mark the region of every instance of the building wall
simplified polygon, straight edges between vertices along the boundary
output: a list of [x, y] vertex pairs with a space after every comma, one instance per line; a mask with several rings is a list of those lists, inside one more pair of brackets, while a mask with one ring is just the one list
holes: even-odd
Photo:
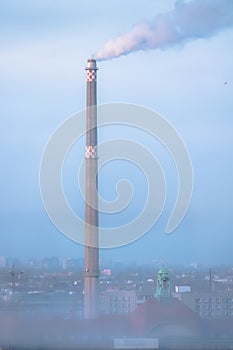
[[136, 295], [135, 291], [130, 291], [122, 290], [114, 291], [106, 291], [100, 294], [100, 312], [104, 314], [119, 314], [132, 312], [136, 307], [137, 306], [136, 299]]
[[229, 293], [224, 293], [179, 293], [179, 299], [194, 311], [198, 313], [202, 317], [216, 317], [233, 316], [233, 293]]

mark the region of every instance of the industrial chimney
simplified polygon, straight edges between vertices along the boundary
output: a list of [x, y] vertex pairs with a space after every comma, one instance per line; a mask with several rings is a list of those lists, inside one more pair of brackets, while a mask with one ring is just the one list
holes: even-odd
[[86, 191], [85, 224], [85, 243], [84, 292], [84, 318], [89, 319], [98, 317], [98, 297], [97, 284], [99, 273], [99, 261], [98, 238], [98, 175], [97, 140], [97, 113], [96, 80], [97, 70], [96, 61], [93, 59], [88, 59], [86, 70]]

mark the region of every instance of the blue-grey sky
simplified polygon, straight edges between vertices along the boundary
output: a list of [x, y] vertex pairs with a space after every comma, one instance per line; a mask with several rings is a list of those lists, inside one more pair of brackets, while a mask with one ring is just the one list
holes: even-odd
[[[42, 153], [53, 131], [69, 116], [85, 108], [85, 67], [87, 58], [105, 47], [106, 43], [130, 31], [133, 25], [146, 21], [152, 22], [158, 14], [173, 11], [175, 7], [175, 0], [149, 0], [128, 2], [122, 1], [114, 2], [103, 0], [90, 2], [70, 0], [13, 1], [1, 3], [0, 26], [1, 101], [1, 217], [0, 256], [36, 257], [53, 256], [83, 256], [83, 247], [65, 238], [51, 223], [42, 205], [39, 186], [39, 170]], [[124, 260], [144, 260], [215, 263], [232, 263], [233, 229], [232, 208], [233, 188], [232, 184], [233, 110], [233, 30], [231, 21], [205, 37], [192, 38], [164, 48], [139, 50], [118, 58], [100, 62], [98, 76], [98, 103], [121, 102], [133, 103], [154, 109], [172, 123], [183, 139], [189, 151], [193, 163], [194, 179], [193, 197], [187, 215], [174, 233], [168, 237], [165, 233], [165, 228], [176, 197], [177, 189], [176, 171], [172, 162], [163, 147], [145, 140], [153, 152], [157, 153], [168, 181], [168, 197], [164, 212], [156, 226], [138, 241], [125, 247], [101, 252], [102, 257]], [[100, 190], [108, 197], [118, 177], [126, 177], [135, 171], [122, 163], [114, 170], [114, 163], [105, 169], [100, 177]], [[76, 147], [73, 148], [64, 173], [64, 187], [70, 200], [75, 208], [76, 172], [79, 164], [74, 164]], [[137, 203], [144, 199], [143, 177], [139, 173], [137, 177], [131, 176], [136, 185], [136, 197], [131, 209], [138, 210]], [[222, 0], [222, 11], [231, 2]], [[210, 15], [207, 10], [204, 14], [207, 22]], [[114, 138], [118, 130], [113, 130]], [[82, 158], [79, 153], [77, 163]]]

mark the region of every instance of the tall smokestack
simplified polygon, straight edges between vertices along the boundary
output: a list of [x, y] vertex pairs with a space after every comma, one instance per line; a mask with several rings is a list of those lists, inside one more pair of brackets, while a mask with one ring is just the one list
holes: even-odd
[[84, 283], [84, 318], [89, 319], [97, 317], [98, 311], [97, 307], [98, 303], [97, 283], [99, 274], [99, 262], [98, 239], [98, 181], [97, 172], [98, 168], [97, 151], [97, 113], [96, 80], [97, 70], [96, 61], [93, 59], [88, 59], [87, 63], [86, 72], [86, 134], [86, 196], [85, 219], [86, 224], [85, 229], [85, 260]]

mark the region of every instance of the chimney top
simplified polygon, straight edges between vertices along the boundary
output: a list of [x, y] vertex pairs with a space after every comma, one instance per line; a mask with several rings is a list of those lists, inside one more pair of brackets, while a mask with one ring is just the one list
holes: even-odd
[[86, 70], [92, 69], [90, 70], [96, 70], [98, 69], [96, 64], [96, 60], [94, 59], [88, 59], [87, 61], [87, 65]]

